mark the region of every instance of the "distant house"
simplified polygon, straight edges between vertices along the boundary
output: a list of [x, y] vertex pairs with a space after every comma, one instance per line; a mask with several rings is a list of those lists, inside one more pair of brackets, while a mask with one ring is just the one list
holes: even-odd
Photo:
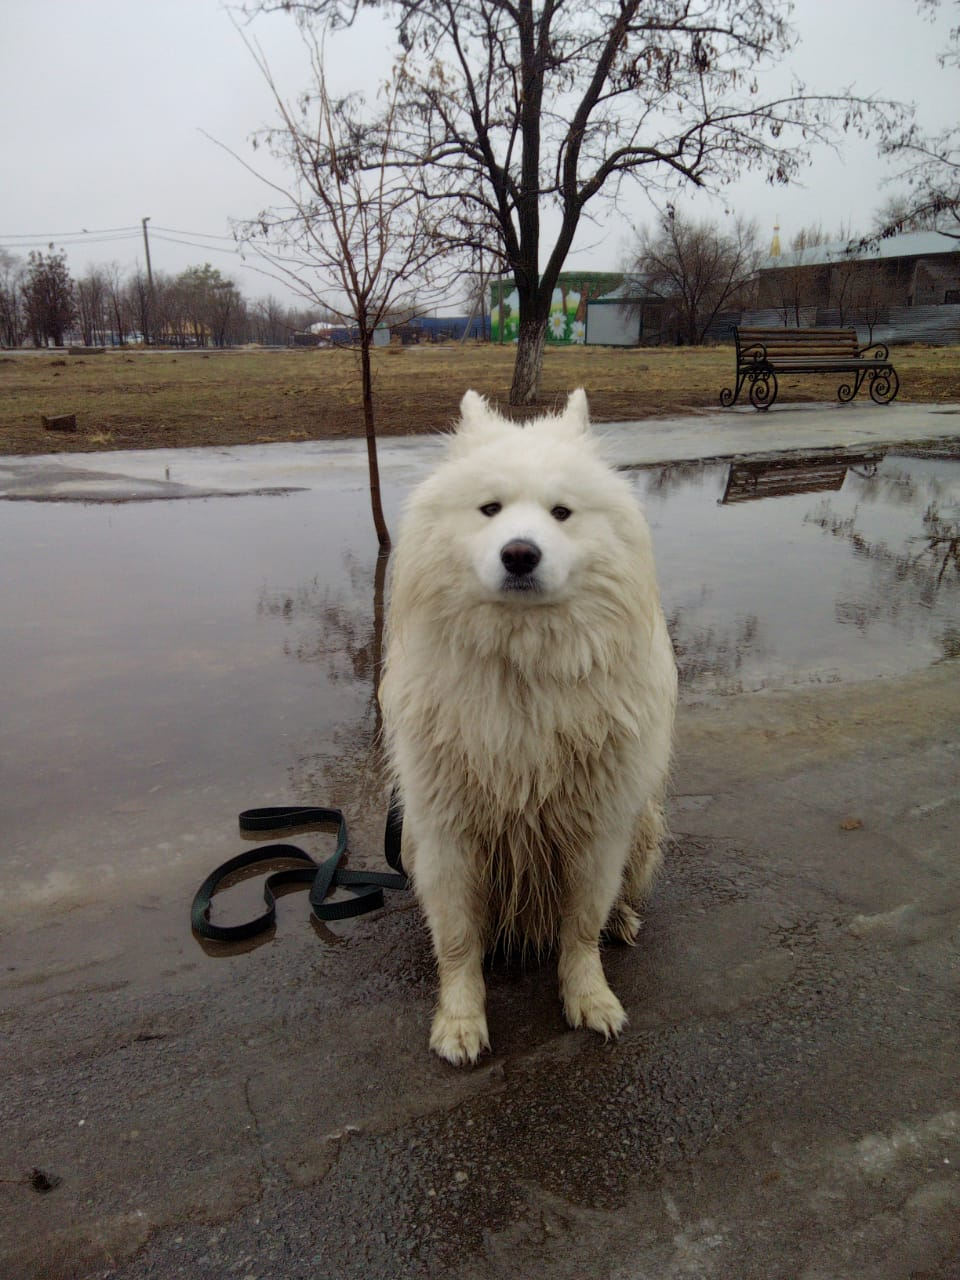
[[[306, 331], [294, 333], [290, 343], [295, 347], [323, 347], [356, 345], [359, 340], [357, 327], [340, 325], [334, 326], [324, 322], [317, 322]], [[388, 346], [390, 342], [390, 329], [382, 323], [374, 329], [373, 342], [374, 347]]]
[[465, 338], [477, 340], [489, 339], [490, 333], [490, 323], [487, 317], [476, 315], [471, 317], [462, 316], [418, 316], [399, 326], [395, 326], [393, 331], [398, 334], [404, 344], [459, 341]]

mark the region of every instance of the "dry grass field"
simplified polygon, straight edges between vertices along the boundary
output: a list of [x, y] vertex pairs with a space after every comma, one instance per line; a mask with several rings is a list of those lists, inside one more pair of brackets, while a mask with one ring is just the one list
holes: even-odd
[[[131, 350], [79, 355], [51, 351], [0, 353], [0, 454], [221, 445], [342, 437], [362, 434], [358, 361], [355, 353], [339, 350], [160, 352]], [[733, 347], [616, 349], [594, 348], [547, 349], [539, 409], [553, 406], [577, 385], [586, 387], [594, 420], [608, 421], [688, 414], [717, 408], [720, 388], [732, 384]], [[512, 348], [469, 344], [384, 349], [375, 352], [375, 390], [378, 433], [387, 436], [442, 430], [454, 419], [462, 392], [470, 386], [505, 406], [514, 362]], [[930, 402], [960, 400], [960, 352], [957, 348], [897, 347], [892, 354], [901, 379], [900, 400]], [[781, 380], [780, 401], [833, 401], [834, 381], [811, 377]], [[46, 430], [40, 415], [77, 414], [78, 431], [67, 433]]]

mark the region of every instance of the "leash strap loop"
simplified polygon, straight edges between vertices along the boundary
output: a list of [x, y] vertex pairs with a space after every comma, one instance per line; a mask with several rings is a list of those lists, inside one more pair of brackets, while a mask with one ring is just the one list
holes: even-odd
[[[199, 937], [217, 941], [233, 942], [252, 938], [274, 927], [276, 915], [275, 890], [291, 886], [309, 886], [309, 899], [313, 915], [320, 921], [343, 920], [380, 908], [384, 905], [383, 888], [403, 889], [409, 886], [399, 862], [399, 812], [392, 800], [384, 843], [397, 874], [341, 869], [339, 864], [347, 851], [347, 831], [345, 818], [340, 810], [311, 806], [278, 806], [247, 810], [238, 815], [241, 830], [288, 830], [316, 824], [336, 824], [336, 851], [321, 863], [296, 846], [282, 843], [266, 845], [240, 854], [224, 862], [207, 877], [196, 892], [191, 907], [191, 927]], [[240, 871], [264, 867], [280, 859], [301, 864], [272, 872], [264, 882], [263, 895], [267, 910], [253, 919], [237, 925], [213, 924], [209, 918], [212, 899], [225, 880]], [[348, 889], [352, 898], [329, 902], [325, 899], [337, 888]], [[397, 831], [391, 836], [391, 821]]]

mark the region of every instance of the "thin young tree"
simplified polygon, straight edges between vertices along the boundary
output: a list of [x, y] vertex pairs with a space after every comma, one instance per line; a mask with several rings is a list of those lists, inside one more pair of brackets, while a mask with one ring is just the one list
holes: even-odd
[[390, 538], [382, 507], [377, 452], [371, 353], [376, 329], [389, 318], [395, 323], [412, 318], [442, 294], [448, 283], [449, 246], [438, 234], [426, 199], [403, 170], [390, 163], [396, 151], [399, 95], [407, 80], [402, 61], [384, 91], [377, 111], [369, 114], [361, 94], [335, 99], [328, 92], [323, 46], [317, 35], [304, 26], [301, 31], [310, 57], [312, 89], [293, 104], [284, 97], [260, 48], [243, 37], [274, 98], [279, 119], [254, 139], [282, 164], [289, 180], [283, 185], [257, 174], [272, 187], [280, 201], [237, 229], [238, 240], [255, 251], [270, 273], [352, 329], [359, 350], [364, 430], [366, 439], [373, 520], [381, 550], [389, 550]]
[[375, 7], [394, 17], [408, 68], [395, 141], [401, 162], [421, 164], [421, 192], [446, 206], [445, 229], [462, 243], [488, 245], [494, 232], [519, 299], [519, 336], [510, 402], [520, 404], [536, 400], [552, 295], [582, 219], [617, 204], [622, 188], [632, 181], [648, 192], [674, 192], [688, 184], [713, 189], [751, 169], [763, 171], [773, 183], [788, 183], [799, 173], [815, 143], [838, 144], [848, 130], [863, 132], [879, 118], [891, 127], [900, 116], [896, 105], [849, 94], [811, 95], [799, 84], [781, 95], [763, 96], [758, 74], [783, 59], [794, 45], [789, 0], [594, 0], [580, 5], [555, 0], [247, 0], [247, 12], [281, 9], [336, 27], [350, 26], [361, 9]]

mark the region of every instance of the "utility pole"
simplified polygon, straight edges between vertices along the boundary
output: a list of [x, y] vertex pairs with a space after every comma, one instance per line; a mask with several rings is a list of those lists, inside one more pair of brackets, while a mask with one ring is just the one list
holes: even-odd
[[[154, 287], [150, 255], [147, 227], [150, 216], [142, 218], [142, 224], [148, 280], [149, 298], [149, 322], [145, 329], [152, 327], [154, 295]], [[148, 331], [143, 333], [143, 340], [145, 344], [149, 341]]]
[[150, 253], [147, 229], [147, 224], [150, 220], [150, 216], [142, 218], [143, 237], [144, 241], [149, 288], [152, 296], [154, 287], [152, 273]]

